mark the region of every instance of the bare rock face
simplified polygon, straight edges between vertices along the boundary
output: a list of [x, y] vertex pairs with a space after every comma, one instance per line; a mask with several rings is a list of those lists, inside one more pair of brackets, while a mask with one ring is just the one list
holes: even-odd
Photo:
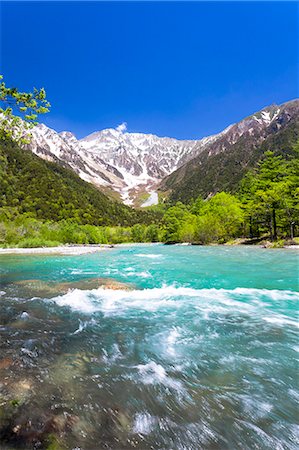
[[71, 169], [79, 175], [82, 179], [99, 187], [112, 186], [115, 190], [120, 189], [124, 186], [121, 173], [118, 172], [116, 168], [112, 166], [101, 158], [100, 154], [91, 154], [85, 150], [73, 134], [69, 132], [58, 133], [42, 124], [39, 124], [31, 130], [31, 141], [27, 148], [37, 155], [46, 160], [53, 161]]
[[294, 111], [298, 113], [298, 101], [292, 101], [279, 106], [272, 105], [235, 124], [231, 125], [218, 134], [198, 140], [181, 140], [149, 134], [125, 132], [125, 127], [110, 128], [93, 133], [79, 141], [71, 132], [65, 131], [58, 133], [41, 123], [32, 129], [32, 138], [28, 148], [43, 159], [57, 162], [73, 170], [83, 179], [98, 187], [115, 191], [125, 204], [133, 204], [138, 195], [145, 192], [153, 192], [161, 181], [166, 178], [166, 182], [162, 181], [162, 189], [172, 189], [172, 174], [176, 172], [180, 175], [174, 175], [174, 181], [179, 180], [184, 176], [185, 167], [189, 170], [193, 163], [197, 164], [198, 159], [203, 153], [208, 158], [227, 151], [242, 139], [246, 147], [247, 142], [254, 142], [254, 146], [260, 145], [268, 135], [277, 133], [294, 116]]
[[43, 124], [39, 124], [31, 130], [32, 138], [28, 148], [43, 159], [57, 162], [64, 166], [72, 169], [83, 179], [97, 186], [111, 189], [117, 192], [125, 204], [132, 204], [135, 196], [139, 195], [139, 191], [150, 190], [164, 177], [197, 154], [192, 151], [198, 141], [181, 141], [170, 138], [161, 138], [156, 136], [139, 133], [129, 133], [114, 129], [107, 129], [94, 133], [78, 141], [72, 133], [66, 131], [59, 133], [47, 127]]
[[258, 112], [227, 128], [212, 141], [208, 142], [202, 148], [202, 140], [197, 143], [193, 151], [198, 154], [162, 180], [159, 186], [160, 191], [167, 191], [173, 201], [180, 201], [187, 202], [198, 196], [208, 197], [222, 190], [234, 192], [247, 170], [255, 166], [265, 151], [270, 150], [280, 153], [290, 152], [299, 133], [299, 99], [279, 105], [272, 105]]

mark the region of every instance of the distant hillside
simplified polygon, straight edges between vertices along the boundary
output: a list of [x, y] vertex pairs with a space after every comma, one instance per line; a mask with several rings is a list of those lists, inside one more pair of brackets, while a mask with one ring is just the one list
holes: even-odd
[[[191, 150], [199, 141], [187, 141], [158, 137], [150, 134], [134, 133], [128, 133], [118, 129], [108, 129], [96, 132], [78, 141], [71, 132], [64, 132], [58, 133], [43, 124], [39, 124], [31, 130], [32, 138], [27, 148], [45, 160], [52, 161], [71, 169], [84, 180], [89, 182], [105, 192], [112, 192], [126, 204], [131, 206], [142, 195], [146, 192], [150, 193], [162, 178], [196, 155]], [[214, 138], [210, 137], [203, 140], [203, 144]]]
[[82, 224], [107, 225], [131, 225], [138, 222], [150, 222], [153, 217], [150, 213], [134, 210], [109, 198], [90, 184], [84, 181], [74, 172], [61, 166], [56, 163], [43, 160], [28, 150], [22, 150], [16, 144], [9, 141], [0, 141], [0, 206], [16, 207], [20, 213], [31, 213], [34, 218], [57, 221], [71, 218]]
[[168, 176], [162, 180], [159, 190], [169, 192], [171, 201], [180, 201], [187, 202], [200, 195], [206, 197], [220, 191], [235, 192], [242, 178], [249, 169], [254, 167], [264, 152], [271, 149], [275, 154], [293, 154], [293, 145], [299, 138], [299, 100], [295, 100], [279, 106], [272, 105], [232, 126], [222, 133], [218, 139], [207, 146], [200, 154]]

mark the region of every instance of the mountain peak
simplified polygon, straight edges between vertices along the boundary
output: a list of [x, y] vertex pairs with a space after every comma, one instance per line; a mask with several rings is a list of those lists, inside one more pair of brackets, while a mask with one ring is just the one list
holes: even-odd
[[258, 144], [263, 141], [269, 133], [276, 132], [292, 117], [298, 113], [299, 101], [295, 100], [281, 105], [270, 105], [235, 124], [230, 125], [220, 133], [197, 140], [182, 140], [166, 137], [159, 137], [153, 134], [135, 133], [126, 132], [126, 125], [122, 124], [115, 128], [109, 128], [94, 132], [78, 141], [73, 133], [66, 131], [58, 133], [41, 123], [32, 130], [33, 140], [29, 147], [35, 153], [45, 159], [57, 161], [71, 168], [83, 179], [100, 187], [108, 188], [115, 191], [126, 204], [133, 204], [141, 194], [154, 192], [161, 180], [170, 175], [170, 179], [175, 176], [169, 174], [185, 171], [186, 163], [195, 164], [201, 154], [205, 155], [209, 158], [228, 151], [243, 138], [244, 142], [253, 141]]
[[63, 131], [58, 134], [64, 139], [73, 139], [77, 140], [76, 136], [71, 132], [69, 131]]
[[[206, 197], [222, 190], [230, 192], [234, 192], [238, 184], [247, 171], [257, 163], [264, 151], [270, 149], [277, 152], [292, 152], [293, 145], [298, 138], [299, 132], [299, 99], [279, 105], [271, 105], [229, 127], [204, 146], [203, 150], [194, 158], [165, 178], [160, 185], [160, 190], [169, 192], [173, 201], [187, 201], [200, 195]], [[203, 144], [199, 141], [198, 146]]]

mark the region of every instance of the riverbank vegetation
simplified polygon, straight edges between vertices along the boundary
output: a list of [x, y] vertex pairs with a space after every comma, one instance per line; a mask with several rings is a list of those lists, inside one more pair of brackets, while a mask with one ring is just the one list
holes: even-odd
[[[166, 204], [153, 207], [146, 212], [138, 211], [129, 213], [135, 216], [136, 223], [126, 226], [126, 220], [119, 215], [116, 223], [122, 221], [124, 225], [100, 225], [102, 218], [94, 222], [93, 216], [81, 216], [76, 213], [72, 217], [67, 215], [59, 220], [49, 220], [49, 211], [39, 217], [34, 208], [25, 208], [27, 202], [16, 202], [16, 206], [3, 206], [3, 199], [0, 211], [0, 246], [37, 247], [65, 244], [108, 244], [142, 242], [163, 242], [168, 244], [186, 242], [198, 244], [225, 243], [241, 237], [249, 238], [258, 242], [263, 238], [278, 242], [281, 239], [293, 239], [297, 231], [299, 208], [299, 160], [297, 156], [286, 160], [268, 151], [254, 170], [248, 173], [242, 182], [237, 195], [221, 192], [206, 200], [199, 197], [187, 205], [179, 202], [174, 205]], [[58, 196], [49, 195], [47, 207], [51, 212], [53, 202], [57, 202]], [[118, 210], [123, 211], [121, 204]], [[143, 220], [137, 223], [138, 217]], [[298, 154], [298, 143], [296, 149]]]
[[[83, 180], [73, 171], [54, 162], [46, 161], [35, 155], [29, 150], [25, 150], [15, 143], [8, 139], [1, 139], [0, 144], [0, 207], [14, 210], [12, 217], [18, 216], [27, 217], [43, 221], [57, 222], [68, 220], [81, 225], [112, 226], [131, 226], [137, 223], [151, 224], [159, 219], [155, 212], [133, 209], [109, 197], [93, 186]], [[4, 212], [4, 216], [9, 216], [9, 212]]]
[[31, 93], [23, 93], [14, 88], [7, 88], [3, 81], [0, 85], [0, 112], [2, 119], [0, 129], [0, 247], [31, 247], [54, 246], [60, 244], [108, 244], [142, 242], [163, 242], [167, 244], [186, 242], [196, 244], [225, 243], [238, 238], [244, 237], [259, 241], [263, 238], [276, 242], [280, 239], [294, 239], [299, 222], [299, 142], [292, 148], [292, 152], [283, 152], [285, 140], [281, 142], [281, 150], [278, 154], [270, 151], [264, 152], [255, 168], [247, 172], [241, 181], [238, 191], [234, 193], [220, 192], [205, 199], [198, 197], [185, 204], [181, 202], [173, 203], [166, 199], [159, 205], [141, 210], [128, 207], [106, 195], [92, 185], [84, 181], [69, 168], [42, 159], [22, 147], [25, 123], [25, 130], [34, 124], [38, 114], [46, 113], [50, 105], [47, 101], [44, 89], [35, 90]]

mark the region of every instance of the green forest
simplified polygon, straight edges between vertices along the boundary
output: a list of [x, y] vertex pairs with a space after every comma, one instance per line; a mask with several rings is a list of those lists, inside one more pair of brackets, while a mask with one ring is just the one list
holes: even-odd
[[292, 132], [287, 140], [280, 135], [280, 147], [277, 153], [277, 142], [273, 143], [275, 152], [263, 143], [259, 151], [261, 155], [253, 169], [246, 170], [235, 188], [205, 198], [201, 196], [181, 202], [175, 202], [174, 196], [166, 197], [159, 205], [141, 210], [128, 207], [112, 199], [90, 184], [84, 181], [74, 172], [55, 163], [43, 160], [25, 148], [24, 129], [33, 126], [38, 115], [47, 112], [49, 108], [44, 89], [23, 93], [14, 88], [8, 88], [3, 81], [0, 86], [0, 111], [1, 115], [0, 138], [0, 247], [30, 247], [53, 246], [60, 244], [109, 244], [139, 242], [162, 242], [169, 244], [186, 242], [201, 245], [217, 243], [221, 244], [245, 238], [253, 243], [263, 239], [272, 241], [279, 246], [286, 239], [293, 240], [298, 232], [299, 218], [299, 143]]
[[212, 153], [209, 147], [167, 177], [162, 180], [161, 185], [161, 189], [169, 193], [170, 199], [174, 202], [180, 201], [187, 203], [200, 195], [204, 198], [208, 197], [210, 193], [214, 193], [223, 191], [237, 194], [243, 178], [247, 172], [256, 166], [266, 152], [270, 150], [277, 156], [281, 156], [286, 159], [296, 156], [294, 149], [294, 144], [299, 140], [299, 127], [297, 107], [297, 101], [287, 103], [290, 110], [285, 112], [285, 123], [273, 132], [268, 131], [261, 141], [256, 135], [245, 135], [229, 146], [229, 151], [223, 151]]
[[55, 163], [46, 161], [33, 154], [30, 150], [23, 149], [16, 143], [8, 139], [1, 139], [0, 144], [0, 207], [14, 208], [15, 214], [24, 215], [36, 219], [58, 222], [63, 220], [72, 219], [75, 223], [95, 225], [112, 225], [129, 226], [140, 222], [151, 223], [155, 220], [155, 214], [148, 212], [144, 213], [126, 206], [119, 202], [113, 200], [90, 184], [81, 179], [74, 172]]
[[[163, 242], [169, 244], [184, 242], [199, 244], [226, 243], [239, 238], [258, 239], [268, 239], [278, 243], [285, 239], [293, 239], [296, 234], [298, 225], [299, 169], [299, 159], [295, 156], [285, 159], [280, 155], [276, 156], [270, 151], [266, 152], [255, 169], [248, 172], [241, 182], [237, 195], [221, 192], [206, 200], [200, 197], [187, 204], [179, 202], [175, 204], [166, 203], [144, 210], [135, 210], [113, 201], [71, 172], [53, 163], [45, 162], [28, 151], [22, 150], [15, 144], [2, 141], [0, 153], [0, 246], [37, 247], [64, 244], [109, 244], [139, 242]], [[295, 155], [299, 153], [298, 143], [295, 147]]]

